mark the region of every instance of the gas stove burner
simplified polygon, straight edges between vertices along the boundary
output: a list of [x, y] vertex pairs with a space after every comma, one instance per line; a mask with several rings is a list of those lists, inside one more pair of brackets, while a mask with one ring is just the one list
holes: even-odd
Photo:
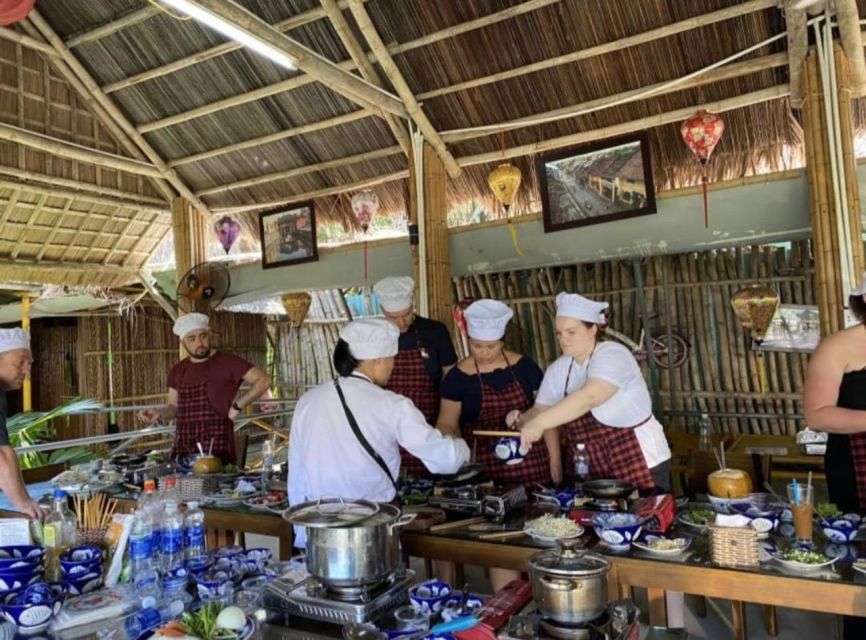
[[629, 599], [608, 604], [603, 613], [593, 620], [583, 624], [567, 624], [544, 617], [537, 613], [511, 616], [504, 633], [499, 637], [514, 640], [637, 640], [640, 632], [637, 620], [639, 611]]
[[610, 619], [609, 614], [605, 611], [593, 621], [581, 624], [567, 624], [543, 618], [539, 622], [539, 628], [546, 637], [555, 638], [561, 640], [581, 640], [599, 638], [605, 638], [603, 630], [608, 624]]
[[626, 499], [608, 499], [596, 498], [588, 503], [589, 506], [600, 511], [628, 511]]
[[469, 500], [474, 500], [478, 499], [479, 487], [471, 485], [466, 485], [453, 488], [452, 489], [443, 491], [443, 495], [460, 499]]

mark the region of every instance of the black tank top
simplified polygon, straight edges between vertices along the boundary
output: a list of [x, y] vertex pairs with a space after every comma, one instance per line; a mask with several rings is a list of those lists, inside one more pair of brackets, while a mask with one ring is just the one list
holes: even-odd
[[[849, 435], [829, 433], [825, 461], [825, 468], [830, 500], [845, 512], [859, 512], [859, 501], [855, 471]], [[866, 410], [866, 368], [844, 374], [839, 389], [838, 407], [857, 410]]]

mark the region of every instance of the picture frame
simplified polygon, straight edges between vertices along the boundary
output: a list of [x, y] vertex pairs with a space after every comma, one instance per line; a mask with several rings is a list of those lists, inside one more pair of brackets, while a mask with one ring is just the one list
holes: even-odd
[[589, 225], [653, 214], [657, 212], [653, 184], [649, 138], [644, 132], [589, 143], [537, 157], [536, 164], [541, 194], [544, 232], [549, 233]]
[[261, 212], [259, 218], [259, 225], [262, 254], [262, 269], [268, 269], [318, 260], [318, 255], [314, 205], [313, 200], [287, 205]]

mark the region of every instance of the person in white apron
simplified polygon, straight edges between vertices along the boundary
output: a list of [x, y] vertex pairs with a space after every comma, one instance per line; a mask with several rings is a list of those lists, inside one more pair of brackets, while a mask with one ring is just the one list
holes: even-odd
[[[404, 448], [422, 462], [432, 473], [454, 473], [469, 460], [470, 450], [465, 440], [446, 436], [427, 423], [423, 415], [409, 399], [384, 388], [390, 378], [398, 348], [399, 330], [389, 321], [382, 319], [360, 319], [343, 326], [334, 353], [334, 365], [339, 377], [311, 389], [300, 398], [295, 408], [290, 435], [288, 489], [290, 506], [330, 496], [386, 502], [394, 501], [401, 463], [400, 448]], [[296, 527], [295, 547], [303, 547], [306, 539], [304, 529]]]
[[548, 367], [533, 408], [523, 414], [512, 412], [505, 418], [509, 425], [521, 428], [521, 439], [524, 446], [537, 442], [548, 429], [559, 428], [566, 453], [566, 471], [573, 471], [576, 445], [583, 444], [589, 456], [589, 478], [612, 478], [633, 482], [642, 495], [669, 492], [671, 487], [670, 472], [670, 451], [662, 426], [653, 415], [649, 391], [638, 364], [631, 352], [621, 343], [600, 341], [606, 324], [605, 310], [610, 306], [605, 302], [595, 302], [577, 294], [561, 293], [557, 296], [556, 333], [563, 355]]

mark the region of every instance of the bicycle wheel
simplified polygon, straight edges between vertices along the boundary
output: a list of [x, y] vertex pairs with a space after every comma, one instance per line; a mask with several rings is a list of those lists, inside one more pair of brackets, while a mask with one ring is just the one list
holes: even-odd
[[654, 362], [659, 366], [665, 368], [675, 368], [680, 366], [686, 362], [690, 351], [690, 344], [678, 330], [672, 329], [670, 333], [671, 342], [668, 346], [668, 331], [664, 328], [660, 328], [653, 331], [653, 336], [651, 337], [652, 353]]

